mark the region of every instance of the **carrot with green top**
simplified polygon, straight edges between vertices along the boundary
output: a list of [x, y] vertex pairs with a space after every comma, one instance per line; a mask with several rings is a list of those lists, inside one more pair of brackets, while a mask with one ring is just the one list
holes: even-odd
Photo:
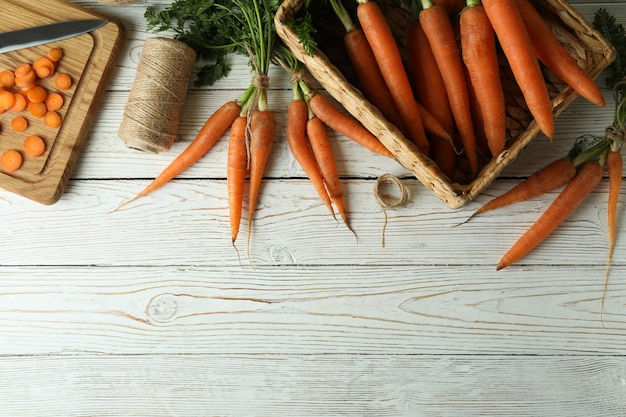
[[230, 222], [232, 243], [234, 244], [237, 238], [240, 227], [242, 215], [245, 190], [245, 185], [248, 168], [248, 158], [246, 136], [248, 119], [244, 112], [237, 117], [230, 128], [229, 144], [227, 154], [227, 189], [229, 205], [229, 218]]
[[401, 117], [407, 129], [409, 137], [425, 155], [428, 155], [430, 147], [414, 94], [401, 56], [396, 41], [380, 8], [376, 2], [367, 0], [357, 0], [357, 16], [362, 29], [375, 56], [376, 61], [395, 102]]

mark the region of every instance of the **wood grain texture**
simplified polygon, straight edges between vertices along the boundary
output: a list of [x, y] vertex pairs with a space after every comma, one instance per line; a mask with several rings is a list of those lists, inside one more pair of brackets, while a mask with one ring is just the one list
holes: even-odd
[[[285, 120], [277, 115], [278, 134], [265, 180], [251, 242], [251, 266], [243, 233], [238, 255], [230, 243], [225, 178], [226, 140], [222, 139], [204, 159], [166, 187], [113, 213], [119, 203], [132, 197], [188, 144], [209, 114], [225, 101], [239, 96], [251, 79], [246, 59], [234, 57], [232, 75], [211, 87], [190, 89], [181, 118], [179, 139], [170, 152], [155, 155], [127, 149], [116, 135], [143, 45], [149, 36], [142, 16], [147, 4], [163, 7], [171, 1], [145, 1], [126, 6], [106, 6], [95, 0], [77, 0], [72, 3], [118, 20], [127, 31], [115, 65], [63, 196], [51, 206], [0, 189], [0, 416], [30, 417], [361, 416], [516, 416], [621, 417], [626, 409], [624, 350], [626, 343], [626, 265], [620, 256], [626, 244], [626, 222], [620, 220], [614, 261], [603, 316], [599, 313], [607, 247], [606, 204], [608, 185], [606, 179], [559, 230], [518, 265], [496, 273], [495, 266], [501, 255], [555, 197], [557, 192], [456, 225], [486, 200], [507, 190], [547, 162], [563, 155], [581, 133], [601, 133], [612, 120], [612, 98], [606, 87], [607, 109], [599, 109], [578, 98], [557, 120], [557, 134], [553, 142], [539, 136], [478, 199], [462, 209], [450, 210], [395, 161], [374, 155], [341, 136], [331, 134], [357, 238], [330, 217], [288, 150], [284, 136]], [[386, 172], [399, 176], [411, 195], [406, 205], [387, 211], [386, 246], [382, 247], [383, 212], [373, 196], [374, 180]], [[288, 76], [273, 68], [269, 106], [280, 115], [291, 97]], [[570, 3], [588, 19], [598, 7], [604, 7], [626, 24], [626, 2], [575, 1]], [[619, 208], [622, 219], [626, 194], [622, 191]]]

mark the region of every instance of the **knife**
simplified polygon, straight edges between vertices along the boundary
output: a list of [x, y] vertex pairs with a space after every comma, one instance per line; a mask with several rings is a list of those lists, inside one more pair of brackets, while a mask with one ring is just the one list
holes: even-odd
[[108, 20], [89, 19], [91, 20], [75, 20], [60, 22], [2, 33], [0, 33], [0, 53], [2, 53], [65, 39], [92, 31], [108, 23]]

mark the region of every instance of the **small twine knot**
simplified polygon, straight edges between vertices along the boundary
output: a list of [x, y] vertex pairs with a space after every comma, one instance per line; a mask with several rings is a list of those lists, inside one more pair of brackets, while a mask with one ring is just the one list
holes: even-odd
[[[409, 198], [409, 194], [408, 190], [396, 176], [387, 173], [379, 177], [375, 183], [374, 188], [374, 194], [377, 201], [383, 210], [384, 216], [384, 221], [382, 235], [382, 246], [385, 247], [385, 233], [388, 220], [387, 209], [398, 207], [406, 203]], [[381, 188], [386, 185], [395, 185], [401, 193], [398, 197], [393, 197], [388, 194], [384, 194], [381, 190]]]

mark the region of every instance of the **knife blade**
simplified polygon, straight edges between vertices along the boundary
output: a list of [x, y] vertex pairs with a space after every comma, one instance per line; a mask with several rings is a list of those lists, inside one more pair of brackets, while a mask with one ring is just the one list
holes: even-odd
[[0, 33], [0, 53], [4, 53], [15, 50], [39, 45], [65, 39], [85, 33], [90, 32], [108, 23], [108, 20], [90, 19], [85, 20], [75, 20], [60, 22], [22, 29], [8, 32]]

